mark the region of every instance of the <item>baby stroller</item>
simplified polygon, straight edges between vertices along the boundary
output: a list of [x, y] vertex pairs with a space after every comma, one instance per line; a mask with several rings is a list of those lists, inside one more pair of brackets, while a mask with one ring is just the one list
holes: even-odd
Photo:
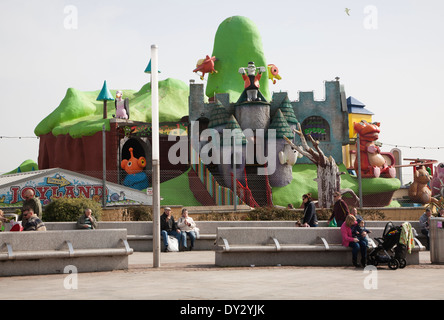
[[378, 243], [377, 247], [375, 248], [369, 253], [367, 264], [376, 266], [380, 263], [387, 263], [389, 268], [393, 270], [400, 268], [404, 268], [406, 265], [406, 256], [407, 248], [405, 244], [399, 243], [401, 234], [402, 228], [401, 226], [394, 226], [392, 222], [388, 222], [385, 227], [382, 238], [374, 238]]

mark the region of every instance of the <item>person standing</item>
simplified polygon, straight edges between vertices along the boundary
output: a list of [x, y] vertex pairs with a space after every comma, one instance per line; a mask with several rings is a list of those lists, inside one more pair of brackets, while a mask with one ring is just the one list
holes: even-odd
[[[34, 214], [38, 216], [41, 220], [42, 219], [43, 213], [41, 202], [39, 198], [35, 196], [34, 190], [32, 189], [27, 189], [23, 194], [24, 201], [23, 202], [23, 209], [26, 207], [31, 207], [33, 210]], [[19, 220], [21, 220], [24, 218], [20, 215]]]
[[347, 216], [350, 212], [348, 207], [344, 200], [342, 198], [341, 193], [336, 191], [334, 194], [335, 204], [334, 202], [333, 210], [332, 214], [328, 220], [329, 224], [332, 219], [335, 218], [337, 225], [337, 227], [341, 227]]

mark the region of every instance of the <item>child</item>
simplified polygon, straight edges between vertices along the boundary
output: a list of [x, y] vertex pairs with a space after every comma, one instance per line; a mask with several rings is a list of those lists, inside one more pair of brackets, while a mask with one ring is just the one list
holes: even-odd
[[371, 231], [365, 228], [365, 221], [362, 219], [358, 219], [356, 224], [352, 227], [352, 233], [353, 237], [357, 237], [360, 241], [361, 239], [368, 247], [368, 233], [371, 233]]

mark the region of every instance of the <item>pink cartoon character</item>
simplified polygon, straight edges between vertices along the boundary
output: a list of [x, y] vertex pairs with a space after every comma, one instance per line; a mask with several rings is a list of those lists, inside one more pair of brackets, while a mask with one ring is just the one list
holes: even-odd
[[121, 119], [129, 119], [129, 98], [123, 99], [122, 100], [123, 92], [119, 90], [119, 91], [116, 92], [116, 97], [115, 102], [116, 114], [112, 116]]
[[431, 187], [432, 195], [434, 196], [441, 195], [444, 199], [444, 163], [439, 163], [435, 168], [431, 182]]

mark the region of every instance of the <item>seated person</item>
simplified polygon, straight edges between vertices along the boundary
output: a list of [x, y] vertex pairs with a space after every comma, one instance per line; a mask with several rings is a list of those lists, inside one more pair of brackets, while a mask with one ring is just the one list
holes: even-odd
[[77, 222], [77, 228], [80, 229], [85, 229], [89, 230], [96, 229], [97, 227], [97, 223], [96, 219], [92, 215], [92, 210], [88, 208], [87, 208], [82, 216], [81, 215]]
[[24, 207], [22, 215], [23, 217], [22, 223], [23, 231], [46, 231], [46, 227], [42, 221], [40, 219], [34, 212], [33, 208], [29, 207]]
[[357, 219], [357, 223], [353, 226], [352, 227], [352, 236], [357, 238], [368, 246], [368, 234], [372, 232], [371, 231], [365, 228], [365, 221], [361, 219]]
[[179, 219], [177, 224], [181, 231], [181, 243], [184, 250], [187, 249], [187, 235], [190, 239], [191, 243], [189, 248], [190, 252], [193, 249], [195, 240], [198, 236], [198, 227], [197, 229], [196, 224], [193, 219], [193, 218], [188, 215], [188, 211], [185, 207], [182, 210], [182, 215]]
[[0, 231], [4, 231], [4, 227], [3, 223], [6, 222], [10, 221], [9, 220], [5, 218], [4, 217], [4, 213], [1, 209], [0, 211]]
[[169, 246], [168, 240], [168, 236], [171, 236], [177, 239], [178, 243], [180, 243], [181, 234], [180, 230], [177, 226], [177, 224], [174, 219], [174, 218], [171, 213], [171, 208], [167, 207], [165, 209], [164, 207], [164, 212], [160, 218], [160, 220], [161, 236], [165, 247], [164, 252], [168, 252], [168, 244]]
[[427, 241], [426, 242], [426, 249], [429, 250], [430, 250], [429, 228], [430, 223], [430, 219], [432, 215], [431, 209], [430, 208], [426, 208], [425, 212], [424, 212], [419, 219], [420, 229], [421, 227], [421, 233], [426, 236]]

